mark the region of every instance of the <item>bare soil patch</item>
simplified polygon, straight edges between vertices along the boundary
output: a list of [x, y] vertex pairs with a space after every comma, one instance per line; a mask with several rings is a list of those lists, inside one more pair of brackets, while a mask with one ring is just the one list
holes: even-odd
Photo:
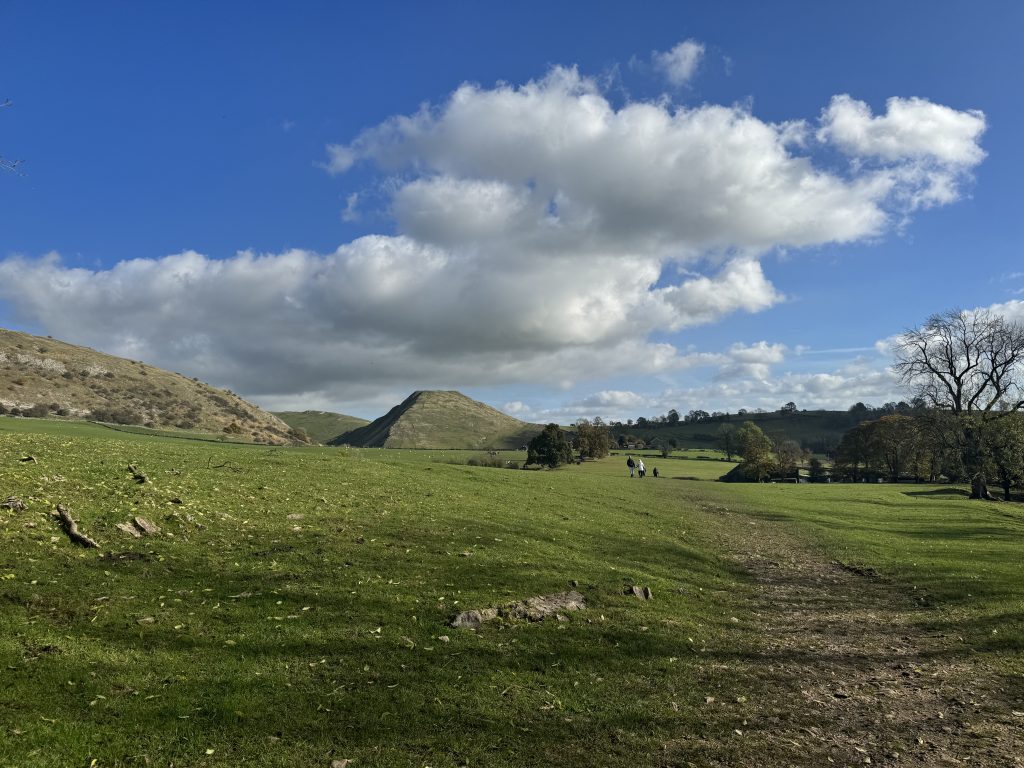
[[[987, 766], [1003, 768], [1024, 766], [1024, 684], [997, 673], [972, 653], [960, 637], [926, 631], [927, 611], [912, 590], [892, 583], [871, 569], [830, 560], [778, 524], [715, 509], [729, 556], [755, 577], [757, 650], [753, 658], [723, 661], [717, 672], [749, 680], [750, 693], [728, 702], [707, 701], [709, 734], [665, 745], [663, 765], [732, 766]], [[705, 671], [709, 680], [716, 673], [715, 664]]]

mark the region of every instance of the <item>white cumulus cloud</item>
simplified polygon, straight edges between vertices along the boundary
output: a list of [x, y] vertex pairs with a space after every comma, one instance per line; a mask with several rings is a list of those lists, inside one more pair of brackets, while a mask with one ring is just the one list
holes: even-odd
[[690, 39], [679, 43], [667, 52], [655, 52], [652, 56], [652, 60], [656, 69], [663, 73], [667, 80], [674, 86], [680, 86], [689, 82], [695, 75], [701, 59], [705, 52], [705, 45]]
[[[785, 350], [771, 345], [690, 356], [651, 335], [718, 321], [733, 312], [761, 312], [784, 300], [762, 269], [761, 258], [770, 251], [859, 241], [881, 235], [910, 209], [957, 200], [964, 173], [981, 159], [982, 116], [915, 99], [891, 101], [886, 116], [874, 117], [850, 97], [837, 97], [826, 110], [816, 136], [799, 117], [781, 124], [763, 121], [743, 107], [708, 104], [690, 109], [664, 100], [614, 104], [597, 82], [567, 67], [554, 67], [544, 78], [521, 85], [461, 85], [443, 103], [391, 118], [327, 149], [326, 170], [340, 176], [362, 162], [383, 174], [393, 232], [367, 235], [325, 254], [302, 250], [214, 259], [195, 252], [129, 260], [101, 269], [70, 268], [54, 256], [0, 260], [0, 297], [21, 322], [60, 337], [186, 372], [269, 402], [295, 402], [305, 393], [319, 404], [398, 389], [481, 386], [525, 381], [562, 387], [587, 378], [676, 370], [708, 364], [763, 380]], [[841, 174], [816, 160], [814, 140], [831, 143], [868, 161]], [[361, 191], [351, 191], [342, 216], [350, 221], [367, 211]], [[690, 40], [676, 48], [680, 65], [700, 59]]]

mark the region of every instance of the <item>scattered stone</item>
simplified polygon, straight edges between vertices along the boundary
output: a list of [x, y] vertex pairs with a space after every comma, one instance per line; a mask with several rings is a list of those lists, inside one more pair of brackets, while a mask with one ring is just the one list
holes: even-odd
[[330, 768], [347, 768], [351, 765], [352, 761], [349, 759], [344, 759], [338, 760], [336, 759], [331, 761]]
[[653, 595], [649, 587], [641, 587], [637, 585], [627, 585], [624, 589], [624, 594], [631, 595], [643, 600], [649, 600], [653, 599]]
[[88, 536], [79, 530], [76, 522], [71, 515], [67, 508], [62, 505], [58, 504], [54, 513], [60, 522], [71, 541], [84, 547], [89, 548], [99, 548], [99, 544]]
[[137, 619], [137, 623], [141, 625], [148, 625], [155, 624], [156, 620], [154, 616], [148, 616]]
[[19, 459], [19, 462], [25, 463], [29, 462], [34, 463], [38, 463], [35, 457], [30, 455], [26, 455]]
[[130, 464], [127, 467], [128, 471], [132, 474], [133, 478], [137, 483], [142, 484], [146, 483], [148, 481], [148, 477], [143, 473], [138, 470], [134, 465]]
[[459, 554], [460, 557], [470, 557], [474, 554], [473, 553], [472, 551], [464, 551], [460, 553]]
[[183, 504], [183, 503], [182, 499], [178, 497], [175, 497], [171, 499], [170, 498], [169, 503], [177, 505], [179, 505]]
[[574, 579], [570, 581], [570, 586], [575, 588], [578, 587], [578, 581]]
[[160, 528], [146, 518], [140, 517], [133, 517], [133, 525], [144, 535], [155, 535], [160, 533]]
[[287, 515], [286, 518], [288, 520], [301, 520], [305, 518], [305, 515], [301, 513], [293, 513]]
[[117, 523], [115, 527], [118, 529], [134, 538], [142, 538], [142, 532], [127, 521], [122, 523]]
[[480, 627], [483, 622], [492, 620], [498, 617], [498, 610], [493, 608], [487, 609], [466, 611], [459, 614], [454, 618], [450, 624], [453, 628], [466, 628], [475, 629]]
[[554, 615], [560, 611], [572, 611], [581, 610], [586, 607], [585, 597], [581, 593], [573, 591], [550, 595], [534, 597], [514, 604], [503, 610], [501, 615], [506, 615], [511, 618], [526, 619], [530, 621], [539, 621], [548, 616]]
[[492, 608], [466, 611], [458, 614], [449, 625], [458, 628], [478, 628], [482, 623], [501, 617], [512, 619], [524, 619], [531, 622], [540, 621], [549, 616], [559, 617], [559, 613], [564, 615], [558, 620], [568, 620], [564, 613], [581, 610], [586, 607], [585, 597], [579, 592], [572, 591], [550, 595], [534, 597], [498, 608]]
[[20, 499], [14, 496], [9, 496], [4, 502], [0, 503], [0, 508], [7, 508], [13, 511], [23, 511], [27, 509], [27, 505]]

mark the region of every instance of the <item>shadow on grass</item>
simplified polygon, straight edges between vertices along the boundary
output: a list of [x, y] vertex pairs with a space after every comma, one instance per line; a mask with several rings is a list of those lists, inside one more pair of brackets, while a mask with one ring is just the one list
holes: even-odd
[[966, 498], [970, 496], [969, 492], [963, 488], [951, 487], [945, 487], [943, 488], [937, 488], [926, 491], [904, 491], [903, 494], [910, 497], [937, 497], [958, 496]]

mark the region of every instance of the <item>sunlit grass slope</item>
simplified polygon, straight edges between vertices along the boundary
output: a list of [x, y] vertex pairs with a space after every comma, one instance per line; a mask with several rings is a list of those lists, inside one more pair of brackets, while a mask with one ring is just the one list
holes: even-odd
[[[728, 485], [684, 478], [717, 475], [726, 462], [649, 458], [664, 477], [629, 480], [622, 455], [554, 471], [512, 471], [446, 463], [472, 455], [464, 452], [260, 447], [69, 431], [27, 432], [22, 420], [0, 420], [0, 499], [16, 495], [29, 509], [0, 511], [0, 766], [134, 765], [255, 766], [329, 765], [333, 758], [371, 766], [655, 765], [661, 746], [677, 738], [708, 738], [725, 745], [746, 714], [739, 706], [708, 708], [704, 701], [754, 701], [767, 678], [742, 671], [759, 641], [752, 583], [723, 548], [741, 542], [748, 517], [775, 521], [838, 561], [874, 568], [896, 588], [919, 593], [926, 629], [962, 637], [957, 646], [1010, 675], [1022, 673], [1022, 523], [1017, 506], [969, 502], [949, 489], [924, 486]], [[455, 612], [566, 590], [575, 581], [589, 605], [565, 622], [487, 624], [476, 633], [447, 626]], [[102, 546], [100, 551], [74, 548], [48, 515], [61, 502]], [[114, 526], [137, 514], [158, 523], [160, 536], [129, 539]], [[622, 593], [629, 583], [652, 587], [650, 603]], [[149, 476], [145, 484], [134, 482], [128, 463]]]
[[315, 442], [324, 443], [343, 433], [369, 424], [368, 420], [352, 416], [324, 411], [309, 410], [305, 411], [292, 411], [274, 412], [273, 414], [292, 427], [303, 429]]
[[[673, 733], [700, 727], [696, 706], [708, 690], [729, 689], [730, 680], [702, 681], [704, 654], [740, 652], [743, 635], [723, 633], [744, 591], [733, 573], [708, 551], [669, 484], [630, 482], [617, 463], [532, 472], [453, 466], [441, 452], [325, 449], [281, 449], [149, 439], [0, 431], [0, 496], [16, 495], [28, 504], [28, 511], [0, 510], [0, 731], [0, 766], [145, 764], [325, 766], [330, 759], [351, 758], [364, 765], [582, 765], [599, 750], [605, 765], [632, 765]], [[566, 590], [576, 580], [590, 607], [567, 622], [486, 626], [477, 633], [446, 626], [455, 612]], [[64, 503], [104, 553], [76, 549], [48, 517], [55, 503]], [[113, 527], [137, 514], [160, 524], [162, 535], [136, 541]], [[651, 603], [622, 594], [624, 584], [651, 586]], [[139, 486], [125, 467], [131, 463], [152, 480]]]

